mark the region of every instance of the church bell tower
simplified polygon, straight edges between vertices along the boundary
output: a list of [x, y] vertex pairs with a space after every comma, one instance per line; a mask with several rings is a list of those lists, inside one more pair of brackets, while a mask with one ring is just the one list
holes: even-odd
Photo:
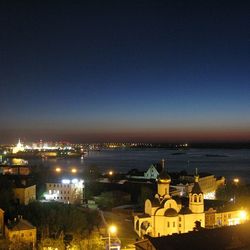
[[204, 211], [204, 198], [203, 193], [200, 187], [199, 182], [199, 176], [196, 168], [195, 180], [194, 185], [190, 193], [189, 194], [189, 209], [194, 213], [203, 213]]

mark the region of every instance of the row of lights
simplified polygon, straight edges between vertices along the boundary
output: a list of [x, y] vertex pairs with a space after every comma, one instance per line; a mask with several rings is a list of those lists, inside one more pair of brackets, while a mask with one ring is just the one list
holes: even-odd
[[[63, 170], [59, 167], [58, 166], [55, 170], [57, 173], [61, 173], [62, 171]], [[72, 168], [71, 171], [71, 173], [77, 173], [77, 169], [76, 168]]]

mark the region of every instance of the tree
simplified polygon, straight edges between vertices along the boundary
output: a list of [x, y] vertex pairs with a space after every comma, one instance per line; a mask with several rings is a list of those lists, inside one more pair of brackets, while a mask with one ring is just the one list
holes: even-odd
[[98, 212], [92, 210], [80, 208], [76, 206], [72, 205], [64, 204], [56, 202], [48, 203], [33, 202], [28, 205], [24, 207], [22, 212], [23, 216], [29, 220], [33, 225], [37, 227], [39, 233], [43, 239], [50, 237], [59, 238], [62, 233], [82, 234], [86, 232], [90, 232], [95, 226], [99, 226], [100, 221], [98, 216]]
[[99, 232], [95, 230], [90, 234], [84, 236], [84, 237], [80, 235], [75, 235], [73, 239], [70, 244], [70, 249], [75, 250], [84, 250], [86, 249], [91, 250], [104, 249], [104, 243], [100, 236]]
[[60, 239], [56, 239], [48, 238], [42, 239], [38, 246], [38, 248], [39, 250], [43, 250], [46, 247], [52, 247], [50, 248], [55, 249], [57, 248], [59, 250], [65, 250], [65, 245], [62, 237], [58, 238]]
[[16, 242], [10, 242], [9, 244], [9, 248], [7, 249], [12, 250], [32, 250], [33, 248], [33, 246], [28, 243], [20, 241]]

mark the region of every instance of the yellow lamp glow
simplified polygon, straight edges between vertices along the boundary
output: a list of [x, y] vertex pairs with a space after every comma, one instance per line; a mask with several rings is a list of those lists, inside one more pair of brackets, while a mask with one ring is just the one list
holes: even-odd
[[111, 225], [108, 230], [109, 230], [109, 233], [114, 234], [117, 232], [117, 227], [115, 225]]
[[58, 167], [54, 170], [59, 173], [60, 171], [61, 173], [61, 168], [59, 167]]
[[240, 219], [242, 220], [246, 220], [247, 218], [247, 212], [245, 211], [240, 211], [239, 214]]
[[237, 184], [239, 183], [239, 179], [238, 178], [234, 178], [233, 181], [236, 185]]
[[70, 171], [73, 173], [76, 173], [77, 171], [78, 170], [74, 168]]
[[110, 176], [113, 175], [113, 171], [109, 171], [109, 174]]

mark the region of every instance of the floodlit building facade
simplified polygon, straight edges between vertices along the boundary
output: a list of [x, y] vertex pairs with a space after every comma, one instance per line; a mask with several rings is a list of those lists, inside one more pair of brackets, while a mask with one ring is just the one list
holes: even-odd
[[44, 196], [46, 200], [51, 201], [55, 201], [70, 204], [82, 204], [83, 202], [84, 186], [84, 182], [83, 180], [75, 179], [69, 180], [71, 179], [62, 179], [61, 182], [52, 182], [46, 183], [46, 192]]
[[[206, 174], [201, 174], [199, 177], [199, 184], [202, 191], [203, 191], [204, 199], [215, 199], [216, 197], [216, 190], [221, 186], [225, 185], [225, 178], [223, 177], [217, 178], [213, 175], [204, 173]], [[191, 191], [194, 185], [195, 179], [194, 181], [194, 176], [186, 175], [188, 176], [181, 176], [180, 181], [180, 183], [175, 185], [170, 185], [175, 188], [179, 191], [182, 196], [188, 196], [188, 195]]]
[[29, 186], [18, 186], [13, 189], [15, 199], [16, 199], [19, 204], [26, 205], [30, 203], [31, 201], [35, 201], [36, 199], [36, 185], [33, 185]]
[[228, 226], [237, 225], [242, 223], [249, 219], [246, 211], [241, 209], [240, 210], [234, 209], [230, 210], [226, 209], [217, 209], [209, 208], [205, 213], [205, 224], [207, 228], [213, 228], [223, 226]]

